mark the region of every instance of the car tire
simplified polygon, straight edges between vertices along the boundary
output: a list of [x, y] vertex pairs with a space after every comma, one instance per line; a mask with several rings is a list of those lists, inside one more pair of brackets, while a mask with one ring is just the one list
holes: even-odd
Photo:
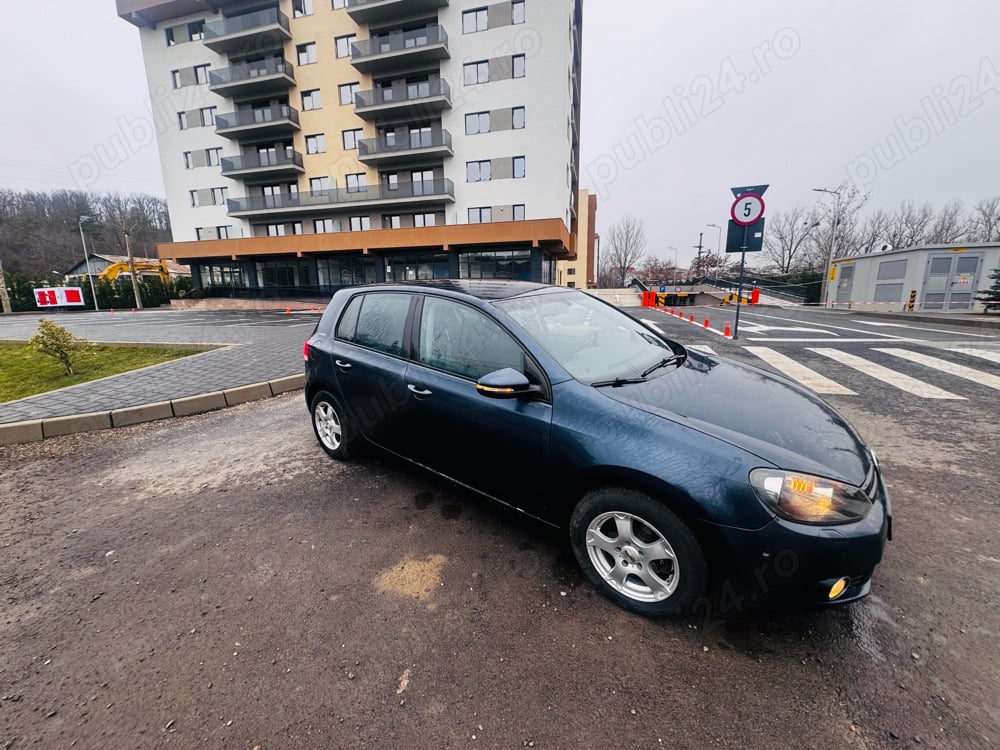
[[345, 460], [350, 457], [350, 450], [349, 446], [352, 436], [351, 429], [344, 410], [330, 393], [326, 391], [318, 391], [312, 399], [310, 408], [312, 425], [318, 442], [325, 452], [334, 459]]
[[705, 592], [708, 572], [705, 554], [700, 543], [688, 525], [662, 503], [639, 491], [622, 488], [600, 488], [587, 493], [578, 503], [571, 517], [570, 534], [573, 551], [586, 576], [601, 593], [625, 609], [649, 617], [677, 617], [689, 614], [694, 604]]

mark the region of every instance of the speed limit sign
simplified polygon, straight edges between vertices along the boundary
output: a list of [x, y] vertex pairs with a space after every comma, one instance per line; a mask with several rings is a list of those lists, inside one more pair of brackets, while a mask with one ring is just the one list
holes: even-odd
[[754, 224], [763, 216], [765, 208], [764, 202], [761, 196], [751, 193], [740, 195], [732, 204], [731, 213], [731, 217], [734, 222], [742, 226], [748, 226]]

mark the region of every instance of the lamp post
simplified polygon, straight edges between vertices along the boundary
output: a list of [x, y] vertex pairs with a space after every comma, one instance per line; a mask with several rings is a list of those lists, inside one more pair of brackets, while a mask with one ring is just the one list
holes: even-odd
[[88, 279], [92, 293], [92, 297], [95, 311], [99, 311], [99, 308], [91, 270], [89, 262], [89, 256], [86, 248], [85, 237], [83, 231], [83, 222], [92, 220], [91, 216], [80, 216], [78, 224], [80, 233], [81, 241], [83, 248]]
[[718, 233], [717, 242], [716, 253], [721, 255], [721, 236], [722, 230], [721, 226], [713, 223], [710, 223], [706, 225], [710, 227], [716, 228]]
[[678, 269], [677, 265], [678, 261], [678, 249], [673, 246], [666, 246], [667, 250], [674, 250], [673, 271], [673, 282], [676, 283]]
[[827, 301], [828, 285], [830, 278], [839, 218], [841, 195], [841, 191], [822, 188], [814, 188], [813, 191], [835, 195], [837, 196], [833, 224], [826, 262], [821, 287], [821, 302], [825, 308], [827, 305]]

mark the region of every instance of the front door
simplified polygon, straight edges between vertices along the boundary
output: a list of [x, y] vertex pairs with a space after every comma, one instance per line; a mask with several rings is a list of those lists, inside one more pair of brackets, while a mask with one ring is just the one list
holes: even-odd
[[479, 310], [455, 301], [428, 296], [423, 300], [416, 356], [405, 377], [414, 402], [408, 412], [409, 454], [419, 463], [535, 516], [539, 514], [530, 497], [542, 492], [546, 482], [545, 469], [552, 410], [546, 400], [496, 399], [481, 395], [475, 388], [476, 380], [486, 374], [509, 366], [529, 375], [529, 379], [540, 380], [538, 372], [518, 343], [497, 323]]
[[925, 278], [922, 310], [968, 310], [972, 308], [975, 292], [979, 287], [979, 279], [983, 258], [982, 254], [948, 253], [929, 255]]
[[842, 263], [839, 266], [839, 277], [836, 283], [836, 291], [835, 304], [846, 304], [851, 302], [852, 297], [853, 279], [855, 268], [854, 264]]

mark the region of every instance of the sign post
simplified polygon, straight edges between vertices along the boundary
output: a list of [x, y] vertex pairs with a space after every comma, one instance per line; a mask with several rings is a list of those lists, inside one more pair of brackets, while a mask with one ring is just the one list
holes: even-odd
[[762, 196], [769, 185], [730, 188], [735, 198], [731, 208], [727, 236], [726, 253], [741, 252], [741, 259], [737, 298], [737, 307], [732, 339], [737, 340], [745, 274], [745, 257], [747, 252], [759, 252], [763, 249], [764, 217], [765, 206]]

